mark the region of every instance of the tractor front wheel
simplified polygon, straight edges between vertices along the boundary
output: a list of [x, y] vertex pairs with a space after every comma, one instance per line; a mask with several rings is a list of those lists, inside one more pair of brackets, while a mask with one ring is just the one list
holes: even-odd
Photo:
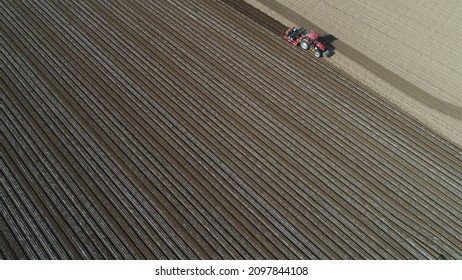
[[310, 44], [305, 40], [302, 40], [300, 43], [300, 47], [304, 50], [308, 50], [310, 48]]
[[322, 55], [322, 53], [318, 50], [317, 49], [314, 53], [314, 54], [316, 58], [320, 58]]

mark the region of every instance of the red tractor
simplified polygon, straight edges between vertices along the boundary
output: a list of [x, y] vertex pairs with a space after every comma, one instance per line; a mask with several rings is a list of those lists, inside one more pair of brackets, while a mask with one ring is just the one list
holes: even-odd
[[297, 27], [291, 27], [283, 33], [283, 38], [291, 43], [296, 46], [300, 46], [302, 49], [307, 50], [313, 47], [315, 57], [319, 58], [323, 56], [325, 57], [329, 56], [330, 53], [325, 44], [319, 41], [319, 35], [316, 31], [311, 31], [308, 33], [305, 29]]

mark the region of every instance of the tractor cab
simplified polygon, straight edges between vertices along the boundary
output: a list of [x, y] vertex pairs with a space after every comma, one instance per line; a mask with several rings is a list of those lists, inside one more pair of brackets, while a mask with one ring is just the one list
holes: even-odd
[[310, 32], [307, 36], [310, 40], [314, 42], [314, 41], [318, 40], [319, 36], [319, 34], [318, 33], [314, 31], [310, 31]]
[[309, 40], [310, 45], [314, 45], [315, 47], [323, 52], [326, 50], [326, 45], [320, 41], [317, 39], [319, 39], [319, 35], [318, 33], [314, 31], [310, 31], [310, 33], [306, 36]]

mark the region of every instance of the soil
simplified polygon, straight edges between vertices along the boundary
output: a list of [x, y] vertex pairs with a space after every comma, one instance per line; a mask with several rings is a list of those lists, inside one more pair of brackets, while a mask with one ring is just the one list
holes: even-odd
[[319, 60], [284, 41], [271, 30], [281, 28], [280, 24], [254, 8], [241, 13], [242, 2], [202, 1], [72, 1], [27, 0], [2, 2], [1, 95], [0, 257], [6, 259], [409, 259], [462, 258], [462, 173], [462, 150], [354, 79], [328, 60]]

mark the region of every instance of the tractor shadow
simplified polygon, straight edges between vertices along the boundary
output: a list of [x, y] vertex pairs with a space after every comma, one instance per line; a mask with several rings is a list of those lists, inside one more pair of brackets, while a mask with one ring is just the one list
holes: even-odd
[[329, 53], [328, 57], [331, 57], [335, 55], [335, 46], [331, 43], [333, 42], [338, 39], [338, 38], [333, 35], [329, 34], [328, 35], [322, 36], [320, 36], [318, 40], [326, 45], [327, 49], [330, 53]]

